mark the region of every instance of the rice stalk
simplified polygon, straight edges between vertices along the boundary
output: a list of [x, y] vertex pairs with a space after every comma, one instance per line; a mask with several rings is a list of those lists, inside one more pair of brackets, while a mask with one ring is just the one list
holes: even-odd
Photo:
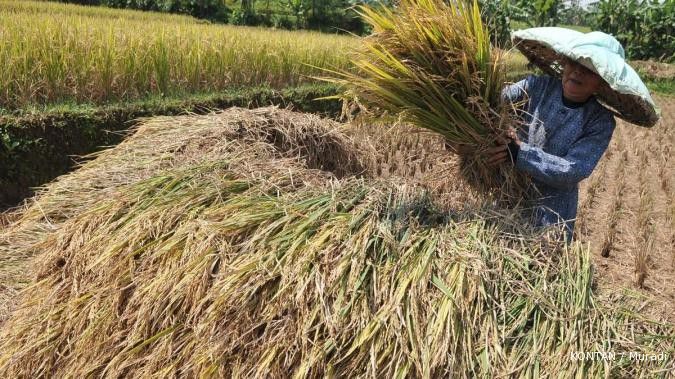
[[0, 64], [4, 69], [0, 81], [0, 108], [9, 111], [63, 104], [104, 104], [110, 102], [128, 102], [141, 99], [171, 97], [181, 98], [191, 94], [198, 95], [261, 86], [280, 89], [310, 82], [307, 76], [319, 74], [320, 70], [308, 67], [305, 63], [318, 67], [329, 66], [350, 69], [346, 57], [341, 53], [355, 41], [351, 37], [304, 31], [285, 31], [204, 23], [192, 17], [163, 13], [85, 6], [42, 1], [13, 1], [1, 0], [0, 5], [0, 47]]
[[[30, 283], [32, 272], [32, 258], [42, 252], [38, 245], [48, 236], [57, 232], [68, 219], [95, 207], [122, 187], [144, 180], [170, 168], [176, 169], [201, 162], [229, 157], [229, 169], [245, 174], [252, 180], [263, 180], [270, 191], [280, 190], [286, 185], [298, 187], [310, 182], [324, 181], [334, 177], [369, 174], [375, 149], [366, 143], [360, 143], [341, 132], [342, 125], [316, 116], [269, 107], [252, 110], [232, 108], [220, 113], [201, 116], [160, 117], [144, 120], [124, 142], [112, 149], [102, 151], [83, 158], [82, 167], [70, 174], [65, 175], [37, 190], [37, 195], [23, 206], [3, 215], [0, 242], [0, 325], [13, 307], [17, 292]], [[308, 167], [322, 171], [297, 170], [290, 162], [302, 162], [302, 167]], [[284, 164], [276, 167], [267, 163], [273, 157]], [[277, 181], [278, 175], [288, 177], [288, 181]]]
[[504, 105], [501, 98], [501, 89], [505, 82], [505, 53], [491, 46], [488, 28], [482, 23], [477, 2], [430, 0], [401, 0], [395, 9], [365, 5], [357, 7], [359, 14], [373, 29], [373, 34], [361, 39], [363, 46], [354, 52], [351, 61], [355, 69], [348, 71], [325, 71], [331, 76], [322, 79], [340, 84], [345, 90], [342, 98], [356, 103], [372, 117], [380, 117], [384, 114], [395, 115], [404, 121], [440, 134], [453, 145], [465, 145], [476, 152], [465, 159], [463, 175], [471, 183], [485, 193], [496, 190], [502, 196], [518, 198], [525, 189], [527, 181], [508, 167], [493, 168], [486, 165], [485, 150], [494, 146], [498, 138], [503, 137], [506, 129], [517, 126], [513, 105]]
[[[640, 316], [624, 297], [601, 306], [594, 298], [590, 252], [579, 245], [566, 247], [527, 226], [516, 211], [498, 210], [488, 204], [470, 211], [447, 207], [426, 189], [402, 183], [399, 175], [388, 181], [361, 175], [372, 151], [312, 117], [270, 108], [252, 111], [234, 109], [220, 114], [147, 120], [132, 137], [113, 149], [100, 153], [77, 171], [48, 186], [24, 212], [17, 214], [0, 244], [9, 250], [15, 246], [37, 254], [35, 278], [0, 331], [0, 377], [260, 377], [390, 376], [431, 377], [539, 377], [652, 377], [673, 371], [675, 331], [671, 325], [655, 323]], [[665, 352], [671, 359], [650, 362], [571, 360], [572, 351]], [[401, 149], [415, 149], [415, 137], [401, 142]], [[339, 167], [344, 175], [333, 175], [326, 167]], [[308, 151], [319, 156], [308, 160]]]

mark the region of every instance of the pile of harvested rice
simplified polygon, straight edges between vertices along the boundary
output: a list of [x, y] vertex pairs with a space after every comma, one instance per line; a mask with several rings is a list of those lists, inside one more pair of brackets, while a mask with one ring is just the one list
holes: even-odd
[[[649, 323], [616, 305], [611, 310], [594, 303], [589, 252], [578, 246], [568, 249], [548, 241], [543, 234], [527, 228], [516, 212], [491, 210], [459, 211], [440, 206], [428, 190], [396, 180], [371, 178], [376, 153], [363, 141], [357, 142], [317, 118], [273, 109], [250, 111], [235, 109], [217, 115], [151, 119], [141, 126], [135, 135], [47, 187], [1, 234], [2, 256], [15, 249], [36, 256], [36, 280], [22, 293], [16, 308], [0, 330], [0, 377], [162, 376], [300, 376], [549, 376], [654, 375], [674, 369], [675, 331], [671, 326]], [[571, 360], [570, 353], [579, 351], [665, 352], [671, 359], [650, 362]]]
[[[272, 157], [296, 160], [302, 158], [305, 166], [327, 170], [333, 176], [368, 174], [372, 170], [373, 160], [376, 155], [372, 146], [359, 144], [339, 131], [344, 125], [312, 115], [296, 113], [269, 107], [251, 111], [239, 108], [233, 108], [224, 113], [193, 117], [158, 117], [146, 120], [141, 129], [133, 131], [135, 135], [114, 149], [102, 151], [87, 157], [88, 163], [70, 174], [62, 176], [38, 191], [35, 197], [23, 207], [3, 215], [3, 221], [0, 225], [0, 324], [6, 316], [15, 292], [26, 285], [27, 267], [32, 266], [29, 259], [40, 251], [37, 247], [45, 236], [58, 230], [62, 222], [91, 208], [125, 186], [152, 177], [165, 170], [179, 168], [220, 159], [226, 151], [230, 154], [241, 152], [241, 156], [232, 155], [240, 164], [251, 166], [246, 171], [255, 176], [270, 166], [257, 167], [259, 159], [249, 159], [252, 154], [262, 160], [268, 160]], [[315, 176], [303, 177], [297, 175], [293, 178], [300, 186], [303, 180], [316, 180]]]

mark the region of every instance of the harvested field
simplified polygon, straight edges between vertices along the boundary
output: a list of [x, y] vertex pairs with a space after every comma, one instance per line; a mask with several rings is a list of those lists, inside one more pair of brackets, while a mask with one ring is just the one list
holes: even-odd
[[[675, 328], [642, 320], [633, 298], [606, 297], [599, 303], [593, 293], [592, 256], [579, 245], [567, 250], [530, 228], [518, 213], [495, 209], [468, 194], [456, 178], [457, 164], [435, 136], [407, 131], [402, 125], [390, 129], [361, 125], [344, 132], [345, 126], [312, 116], [267, 108], [251, 111], [232, 109], [217, 115], [148, 119], [131, 138], [114, 148], [97, 154], [78, 170], [47, 186], [26, 208], [6, 215], [0, 238], [0, 262], [19, 253], [35, 261], [23, 260], [22, 276], [37, 279], [15, 299], [20, 306], [13, 309], [0, 330], [0, 376], [135, 376], [290, 376], [308, 377], [331, 376], [591, 376], [650, 377], [674, 371]], [[669, 360], [642, 362], [569, 361], [571, 351], [665, 352]]]
[[645, 297], [640, 301], [644, 313], [675, 322], [675, 231], [675, 161], [673, 157], [675, 150], [675, 96], [657, 96], [656, 100], [662, 111], [662, 121], [652, 129], [638, 128], [620, 121], [607, 152], [590, 178], [583, 183], [580, 199], [579, 232], [581, 240], [590, 242], [597, 271], [598, 292], [603, 296], [611, 297], [621, 293], [624, 288], [638, 293]]

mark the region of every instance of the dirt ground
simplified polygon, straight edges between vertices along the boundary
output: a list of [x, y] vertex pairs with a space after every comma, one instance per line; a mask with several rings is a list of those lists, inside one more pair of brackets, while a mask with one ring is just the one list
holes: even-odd
[[597, 289], [601, 298], [608, 298], [628, 292], [639, 295], [645, 313], [655, 317], [675, 322], [675, 161], [672, 156], [675, 151], [675, 96], [658, 96], [654, 99], [661, 108], [662, 118], [656, 126], [650, 129], [638, 127], [619, 121], [610, 146], [591, 177], [581, 184], [578, 226], [579, 240], [590, 243], [597, 272], [596, 279]]
[[646, 77], [657, 80], [666, 79], [671, 79], [675, 77], [675, 64], [671, 64], [659, 62], [651, 61], [643, 61], [635, 60], [630, 62], [631, 66], [643, 74], [641, 76]]

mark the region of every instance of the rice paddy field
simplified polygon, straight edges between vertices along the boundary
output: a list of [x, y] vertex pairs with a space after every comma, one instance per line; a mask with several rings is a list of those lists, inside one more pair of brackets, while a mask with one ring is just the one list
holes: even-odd
[[[311, 77], [323, 74], [319, 67], [340, 70], [350, 66], [347, 54], [359, 41], [353, 37], [301, 31], [290, 31], [211, 24], [186, 16], [72, 5], [48, 2], [0, 0], [0, 65], [4, 67], [0, 82], [0, 113], [14, 112], [19, 109], [58, 104], [99, 104], [160, 97], [171, 97], [220, 92], [228, 89], [261, 86], [281, 89], [312, 81]], [[513, 71], [523, 71], [527, 60], [514, 53]]]
[[[0, 377], [380, 377], [675, 378], [675, 118], [675, 96], [655, 93], [663, 117], [653, 129], [639, 128], [619, 120], [612, 142], [592, 176], [582, 182], [575, 244], [564, 245], [554, 231], [532, 228], [527, 209], [505, 206], [463, 179], [464, 162], [445, 147], [442, 135], [389, 118], [334, 119], [272, 106], [252, 109], [234, 107], [201, 115], [158, 116], [137, 120], [121, 143], [88, 155], [70, 172], [38, 188], [21, 206], [0, 213]], [[10, 74], [0, 76], [0, 104], [10, 110], [61, 102], [103, 103], [110, 100], [138, 99], [153, 93], [217, 91], [232, 86], [267, 85], [283, 87], [307, 80], [320, 67], [351, 68], [342, 51], [356, 42], [350, 37], [201, 24], [189, 18], [45, 3], [0, 1], [0, 61]], [[668, 80], [670, 67], [643, 62], [643, 66]], [[510, 73], [526, 70], [523, 56], [512, 55]], [[29, 27], [39, 19], [45, 28]]]
[[[675, 321], [675, 289], [672, 284], [675, 279], [675, 195], [673, 187], [675, 179], [675, 165], [673, 161], [673, 150], [675, 146], [675, 96], [657, 96], [656, 101], [662, 108], [663, 119], [652, 129], [643, 129], [621, 122], [604, 157], [590, 178], [582, 184], [579, 214], [579, 238], [590, 243], [597, 264], [598, 286], [601, 292], [611, 295], [618, 288], [630, 288], [646, 295], [646, 310]], [[649, 298], [657, 300], [648, 306]]]
[[344, 68], [348, 61], [344, 53], [356, 40], [345, 36], [206, 24], [193, 18], [154, 13], [95, 8], [47, 2], [1, 0], [0, 5], [0, 62], [4, 70], [0, 80], [0, 108], [11, 110], [31, 105], [62, 102], [95, 103], [124, 100], [129, 101], [150, 96], [216, 92], [231, 88], [265, 85], [275, 88], [289, 87], [308, 80], [307, 76], [319, 73], [318, 67]]

